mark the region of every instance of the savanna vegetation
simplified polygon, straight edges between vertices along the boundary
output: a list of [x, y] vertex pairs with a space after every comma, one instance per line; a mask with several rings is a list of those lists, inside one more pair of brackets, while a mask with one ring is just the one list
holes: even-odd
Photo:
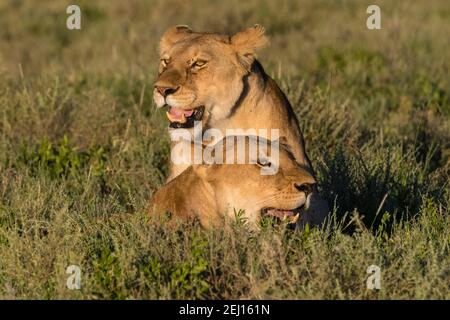
[[[302, 1], [298, 0], [162, 1], [76, 1], [82, 11], [82, 30], [66, 29], [68, 1], [0, 0], [0, 299], [167, 299], [171, 298], [228, 299], [409, 299], [450, 298], [450, 45], [450, 6], [448, 1]], [[146, 224], [145, 207], [153, 192], [164, 183], [168, 168], [169, 148], [164, 111], [155, 109], [152, 100], [152, 83], [157, 71], [159, 37], [168, 26], [187, 23], [194, 29], [232, 33], [258, 22], [266, 27], [271, 42], [270, 47], [260, 52], [259, 59], [268, 73], [274, 77], [292, 102], [305, 136], [308, 151], [317, 173], [321, 191], [334, 211], [324, 229], [291, 230], [282, 226], [263, 225], [258, 233], [247, 229], [241, 214], [220, 230], [203, 230], [197, 225], [180, 225], [172, 230], [160, 224]], [[366, 29], [367, 5], [377, 3], [381, 7], [382, 30]], [[79, 264], [82, 271], [81, 290], [68, 290], [66, 267]], [[374, 264], [381, 268], [381, 290], [366, 289], [367, 267]]]

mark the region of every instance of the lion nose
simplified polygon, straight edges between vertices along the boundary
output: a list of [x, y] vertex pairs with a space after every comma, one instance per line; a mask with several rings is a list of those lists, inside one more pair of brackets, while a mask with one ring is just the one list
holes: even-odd
[[179, 88], [179, 86], [175, 87], [161, 86], [155, 86], [156, 90], [164, 97], [165, 97], [176, 92]]
[[315, 187], [315, 184], [308, 183], [304, 183], [298, 184], [299, 183], [294, 183], [295, 188], [299, 191], [304, 192], [307, 197], [313, 191]]

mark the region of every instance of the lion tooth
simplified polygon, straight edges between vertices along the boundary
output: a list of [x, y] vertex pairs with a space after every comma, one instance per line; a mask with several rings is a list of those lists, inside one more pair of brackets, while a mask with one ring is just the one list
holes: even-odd
[[178, 120], [172, 116], [169, 112], [166, 112], [166, 115], [170, 122], [174, 122]]
[[187, 122], [187, 120], [184, 114], [181, 115], [181, 118], [177, 118], [175, 117], [167, 111], [166, 114], [166, 115], [170, 122], [177, 122], [182, 123], [182, 124]]
[[300, 213], [297, 213], [291, 220], [290, 218], [290, 223], [296, 223], [298, 221]]

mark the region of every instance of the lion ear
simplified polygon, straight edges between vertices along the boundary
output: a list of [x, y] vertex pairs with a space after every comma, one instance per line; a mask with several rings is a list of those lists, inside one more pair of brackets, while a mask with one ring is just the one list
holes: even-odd
[[173, 46], [173, 44], [187, 37], [193, 33], [189, 26], [185, 25], [178, 25], [168, 29], [163, 35], [160, 41], [159, 47], [160, 49], [160, 53], [164, 53], [163, 52], [168, 50], [169, 48]]
[[263, 26], [257, 24], [253, 26], [237, 33], [231, 37], [230, 41], [235, 50], [238, 54], [241, 61], [246, 69], [249, 70], [256, 56], [256, 50], [265, 46], [268, 44], [268, 39], [265, 35], [265, 30]]

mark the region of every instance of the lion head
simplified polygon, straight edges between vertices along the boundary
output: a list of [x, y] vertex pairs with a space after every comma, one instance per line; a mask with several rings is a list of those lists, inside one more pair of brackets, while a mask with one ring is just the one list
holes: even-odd
[[[176, 215], [184, 217], [198, 217], [202, 225], [206, 226], [221, 221], [220, 217], [226, 214], [233, 218], [235, 210], [244, 210], [246, 219], [250, 222], [257, 222], [263, 217], [268, 216], [293, 223], [297, 221], [302, 212], [308, 205], [308, 199], [315, 186], [316, 182], [311, 174], [296, 162], [291, 152], [287, 146], [280, 143], [276, 159], [266, 150], [272, 150], [270, 143], [278, 143], [265, 140], [264, 152], [260, 152], [262, 138], [250, 137], [245, 137], [244, 161], [229, 161], [230, 157], [237, 160], [238, 149], [237, 144], [230, 145], [229, 143], [219, 142], [223, 147], [219, 152], [223, 152], [221, 159], [223, 163], [203, 163], [192, 166], [166, 185], [156, 193], [153, 199], [150, 211], [169, 211]], [[277, 166], [273, 174], [262, 174], [262, 169]], [[212, 153], [209, 146], [204, 150], [209, 154], [219, 151], [216, 145]], [[258, 150], [253, 153], [248, 150]]]
[[227, 117], [238, 100], [244, 87], [243, 78], [250, 70], [255, 57], [255, 51], [267, 43], [267, 39], [264, 35], [264, 27], [256, 25], [231, 36], [214, 33], [203, 33], [195, 32], [186, 26], [178, 26], [170, 28], [163, 36], [160, 42], [160, 59], [159, 70], [154, 89], [154, 99], [157, 107], [169, 106], [167, 114], [171, 128], [189, 128], [193, 126], [195, 121], [202, 120], [213, 123]]

